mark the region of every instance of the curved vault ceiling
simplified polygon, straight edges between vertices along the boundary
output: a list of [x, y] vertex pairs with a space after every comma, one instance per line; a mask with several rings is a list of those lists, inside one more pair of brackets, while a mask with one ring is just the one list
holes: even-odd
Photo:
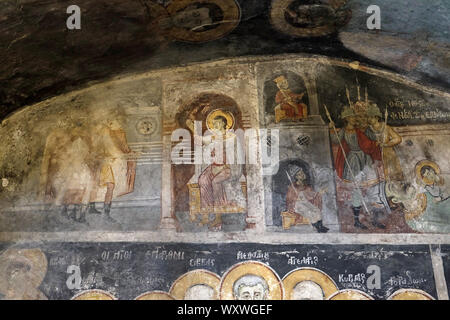
[[[372, 0], [309, 0], [304, 2], [332, 8], [325, 13], [312, 13], [315, 23], [326, 25], [328, 29], [323, 35], [311, 32], [309, 37], [279, 25], [273, 8], [289, 0], [276, 0], [272, 5], [270, 0], [238, 0], [238, 6], [231, 0], [214, 0], [212, 9], [223, 8], [218, 14], [229, 19], [229, 27], [214, 27], [210, 39], [197, 39], [190, 43], [182, 33], [198, 27], [190, 20], [181, 32], [174, 17], [178, 8], [190, 4], [185, 0], [79, 0], [75, 1], [43, 0], [0, 0], [0, 119], [21, 107], [83, 86], [121, 74], [208, 60], [249, 55], [292, 53], [311, 53], [356, 60], [394, 70], [418, 81], [442, 88], [448, 88], [450, 63], [449, 32], [450, 3], [446, 0], [434, 0], [432, 6], [420, 0], [376, 1], [382, 11], [382, 30], [377, 32], [366, 30], [366, 10]], [[82, 29], [70, 31], [66, 28], [66, 8], [75, 2], [82, 10]]]

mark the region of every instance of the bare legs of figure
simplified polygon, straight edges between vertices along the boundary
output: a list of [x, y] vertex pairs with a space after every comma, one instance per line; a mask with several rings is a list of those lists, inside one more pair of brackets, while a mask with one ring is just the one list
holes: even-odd
[[105, 218], [111, 222], [116, 222], [110, 215], [111, 205], [113, 196], [113, 192], [115, 187], [115, 184], [110, 182], [106, 184], [107, 190], [105, 196], [104, 208], [104, 212]]
[[[95, 209], [95, 201], [97, 194], [97, 188], [93, 187], [90, 193], [90, 199], [88, 211], [89, 214], [101, 214], [101, 212]], [[94, 186], [98, 185], [99, 174], [99, 170], [91, 170], [93, 171], [92, 178], [92, 185]]]

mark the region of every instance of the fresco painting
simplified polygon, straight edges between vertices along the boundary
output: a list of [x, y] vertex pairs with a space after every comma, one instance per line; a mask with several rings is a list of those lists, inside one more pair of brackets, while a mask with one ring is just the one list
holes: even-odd
[[[275, 300], [381, 300], [450, 300], [450, 97], [449, 29], [450, 1], [388, 0], [79, 0], [72, 4], [56, 0], [5, 0], [0, 3], [0, 300], [176, 300], [179, 317], [214, 318], [220, 308], [189, 307], [192, 301], [228, 300], [232, 318], [236, 313], [269, 314], [278, 312]], [[173, 312], [165, 307], [162, 314]]]
[[340, 28], [344, 26], [349, 22], [353, 12], [345, 6], [348, 0], [325, 1], [315, 0], [272, 0], [271, 9], [271, 23], [276, 29], [286, 34], [296, 37], [319, 37], [329, 35], [336, 32]]
[[[211, 161], [201, 161], [192, 165], [173, 165], [175, 177], [180, 174], [181, 179], [174, 178], [175, 189], [188, 194], [189, 203], [177, 202], [177, 206], [181, 211], [182, 206], [189, 210], [189, 221], [200, 226], [207, 226], [209, 230], [220, 229], [223, 224], [237, 219], [229, 219], [230, 216], [240, 216], [239, 220], [245, 223], [245, 217], [247, 210], [247, 185], [245, 169], [244, 153], [245, 144], [238, 132], [242, 129], [242, 122], [241, 113], [235, 101], [225, 95], [209, 94], [200, 94], [187, 106], [183, 107], [176, 117], [181, 127], [187, 128], [192, 136], [192, 151], [199, 147], [203, 152], [203, 160], [211, 158]], [[184, 185], [177, 184], [183, 178], [187, 179]], [[225, 146], [232, 145], [232, 151]], [[199, 125], [197, 133], [195, 124]], [[190, 172], [190, 177], [185, 175]], [[233, 159], [231, 163], [227, 161]]]
[[[110, 97], [99, 102], [95, 94], [87, 92], [82, 95], [63, 99], [51, 108], [47, 105], [28, 115], [33, 126], [26, 129], [20, 124], [13, 130], [18, 134], [8, 135], [13, 141], [9, 146], [13, 149], [22, 144], [21, 139], [29, 139], [30, 145], [19, 147], [18, 152], [11, 152], [1, 155], [10, 159], [2, 163], [3, 186], [1, 190], [2, 213], [2, 229], [14, 225], [21, 231], [109, 229], [118, 231], [128, 224], [128, 228], [137, 228], [145, 218], [146, 229], [157, 228], [160, 220], [161, 178], [160, 170], [162, 158], [160, 107], [161, 88], [157, 81], [149, 79], [138, 84], [132, 81], [123, 83], [121, 87], [109, 87], [104, 89]], [[153, 86], [151, 93], [135, 94], [148, 84]], [[127, 216], [120, 213], [122, 207], [128, 207]], [[9, 119], [2, 122], [7, 126], [15, 123]], [[21, 158], [22, 151], [30, 155], [28, 159]], [[49, 115], [50, 109], [57, 110], [56, 115]], [[16, 161], [18, 167], [13, 167], [9, 160]], [[34, 116], [43, 120], [31, 120]], [[19, 225], [13, 221], [23, 220]]]
[[[447, 143], [449, 113], [444, 108], [449, 99], [411, 85], [347, 67], [326, 65], [314, 59], [301, 62], [256, 62], [255, 66], [238, 64], [227, 74], [223, 67], [204, 67], [204, 77], [189, 69], [176, 70], [162, 82], [160, 78], [136, 80], [108, 86], [41, 104], [3, 121], [2, 133], [11, 138], [5, 141], [1, 164], [3, 221], [16, 221], [2, 224], [11, 230], [43, 230], [50, 225], [65, 230], [100, 229], [123, 230], [158, 230], [162, 219], [170, 219], [179, 231], [240, 232], [254, 228], [285, 232], [404, 233], [449, 233], [449, 205], [448, 164], [444, 150]], [[262, 148], [277, 148], [278, 157], [271, 174], [261, 173], [262, 161], [250, 163]], [[181, 129], [189, 139], [180, 144], [164, 140], [163, 136], [175, 135]], [[51, 110], [60, 110], [53, 115], [55, 127], [42, 129], [50, 119], [41, 118]], [[179, 163], [166, 156], [178, 147], [184, 160]], [[23, 157], [15, 162], [13, 153], [6, 151], [20, 144]], [[96, 96], [106, 90], [109, 98], [100, 104]], [[192, 78], [196, 73], [199, 77], [190, 88], [183, 79]], [[251, 145], [249, 133], [258, 131], [255, 147]], [[424, 105], [423, 114], [407, 108]], [[161, 192], [164, 184], [171, 187], [171, 195]], [[19, 120], [25, 116], [32, 125], [27, 127]], [[167, 214], [162, 207], [162, 203], [168, 204]], [[249, 81], [256, 81], [256, 87], [249, 86]], [[119, 213], [126, 207], [129, 214]], [[153, 93], [146, 92], [149, 84]], [[30, 215], [34, 209], [41, 213]]]
[[[437, 298], [430, 252], [428, 246], [326, 245], [269, 245], [249, 243], [227, 244], [159, 243], [86, 243], [52, 243], [44, 244], [3, 245], [0, 257], [0, 269], [17, 275], [8, 282], [3, 273], [0, 282], [0, 298], [6, 299], [99, 300], [314, 300], [411, 300], [432, 300]], [[69, 266], [73, 271], [67, 272]]]
[[[26, 243], [3, 245], [0, 261], [1, 274], [18, 276], [0, 278], [0, 295], [4, 299], [151, 300], [399, 300], [405, 299], [432, 300], [443, 296], [435, 281], [432, 261], [436, 253], [425, 245], [343, 245], [340, 236], [421, 235], [441, 236], [450, 231], [449, 164], [447, 154], [450, 147], [450, 113], [446, 110], [450, 97], [447, 93], [424, 87], [375, 69], [359, 70], [342, 61], [313, 57], [296, 57], [277, 61], [254, 58], [243, 61], [215, 62], [145, 74], [138, 78], [118, 80], [39, 103], [12, 115], [2, 122], [0, 147], [5, 151], [0, 154], [0, 236], [9, 237], [22, 233], [33, 238], [60, 232], [78, 240], [86, 231], [90, 239], [106, 232], [121, 240], [130, 233], [148, 242], [54, 242], [32, 245]], [[318, 239], [319, 244], [294, 244], [305, 236]], [[74, 274], [70, 281], [67, 266], [72, 266]]]

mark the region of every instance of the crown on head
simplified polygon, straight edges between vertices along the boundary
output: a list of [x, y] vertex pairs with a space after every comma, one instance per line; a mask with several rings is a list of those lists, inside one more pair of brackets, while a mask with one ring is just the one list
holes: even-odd
[[354, 116], [356, 115], [353, 109], [354, 108], [349, 107], [345, 107], [342, 112], [341, 115], [341, 119], [344, 119], [348, 117]]
[[287, 81], [286, 77], [283, 75], [280, 76], [273, 80], [274, 82], [278, 84], [282, 82]]
[[367, 116], [372, 117], [377, 117], [382, 118], [382, 114], [379, 108], [376, 103], [370, 102], [369, 103], [369, 104], [367, 112]]
[[[368, 97], [368, 91], [366, 86], [365, 91], [365, 98], [366, 99], [362, 100], [361, 95], [361, 90], [360, 85], [358, 79], [356, 79], [357, 85], [357, 100], [353, 102], [351, 99], [350, 94], [348, 87], [346, 87], [346, 94], [349, 106], [349, 108], [355, 113], [352, 115], [357, 114], [364, 114], [368, 112], [369, 107], [370, 103]], [[347, 111], [348, 115], [349, 111]]]

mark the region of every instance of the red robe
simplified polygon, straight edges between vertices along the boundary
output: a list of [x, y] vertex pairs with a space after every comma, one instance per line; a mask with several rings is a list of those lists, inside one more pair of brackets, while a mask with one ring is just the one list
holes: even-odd
[[[304, 118], [304, 107], [306, 110], [307, 106], [301, 102], [304, 94], [299, 94], [288, 91], [283, 93], [282, 91], [278, 91], [275, 98], [276, 103], [280, 105], [281, 109], [285, 111], [287, 117], [292, 118]], [[289, 97], [292, 103], [288, 103]], [[298, 109], [298, 115], [296, 110], [296, 109]]]
[[[370, 155], [373, 161], [382, 161], [382, 154], [381, 147], [377, 146], [377, 142], [368, 138], [362, 130], [356, 128], [356, 132], [359, 146], [364, 153]], [[341, 148], [338, 148], [337, 154], [335, 162], [335, 166], [337, 174], [342, 180], [343, 177], [344, 170], [345, 164], [345, 159], [343, 151]], [[345, 152], [346, 157], [350, 151], [350, 148], [344, 138], [341, 142], [343, 148]]]

